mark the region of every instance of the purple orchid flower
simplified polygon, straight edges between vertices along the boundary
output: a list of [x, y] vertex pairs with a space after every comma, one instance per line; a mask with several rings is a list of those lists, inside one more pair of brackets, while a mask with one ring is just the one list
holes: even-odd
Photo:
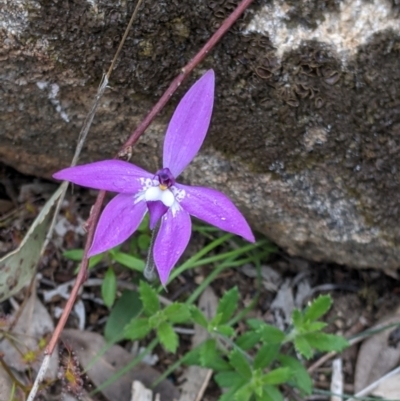
[[99, 220], [88, 256], [93, 256], [110, 249], [122, 243], [135, 232], [148, 210], [150, 214], [150, 228], [154, 229], [161, 218], [161, 222], [153, 248], [153, 258], [162, 284], [166, 285], [170, 273], [187, 246], [191, 235], [191, 215], [221, 229], [241, 236], [251, 242], [255, 241], [252, 231], [241, 213], [225, 195], [213, 189], [178, 184], [175, 180], [192, 160], [199, 150], [203, 142], [209, 126], [212, 112], [214, 95], [214, 72], [210, 69], [190, 88], [177, 107], [168, 127], [164, 141], [163, 158], [163, 168], [152, 174], [130, 163], [119, 160], [107, 160], [64, 169], [54, 174], [54, 178], [69, 181], [79, 185], [118, 193], [106, 206]]

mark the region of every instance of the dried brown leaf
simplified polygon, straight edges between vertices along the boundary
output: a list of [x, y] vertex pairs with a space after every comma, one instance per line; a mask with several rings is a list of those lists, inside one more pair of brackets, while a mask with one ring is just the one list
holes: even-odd
[[[91, 332], [72, 329], [66, 329], [62, 334], [61, 338], [75, 353], [82, 367], [87, 373], [88, 376], [95, 386], [99, 386], [131, 362], [134, 356], [119, 345], [112, 345], [101, 357], [97, 358], [101, 351], [106, 345], [105, 339], [99, 334]], [[159, 377], [159, 373], [153, 368], [140, 362], [127, 373], [102, 390], [102, 394], [111, 401], [130, 401], [132, 382], [136, 380], [148, 387]], [[179, 396], [178, 390], [169, 381], [164, 380], [153, 389], [154, 393], [160, 393], [161, 401], [170, 401], [177, 400]]]
[[[363, 342], [360, 348], [357, 360], [355, 374], [355, 391], [358, 392], [383, 376], [400, 363], [400, 347], [393, 347], [389, 345], [389, 337], [392, 330], [384, 330], [372, 336]], [[383, 318], [371, 329], [377, 329], [382, 327], [400, 322], [400, 308], [390, 315]]]

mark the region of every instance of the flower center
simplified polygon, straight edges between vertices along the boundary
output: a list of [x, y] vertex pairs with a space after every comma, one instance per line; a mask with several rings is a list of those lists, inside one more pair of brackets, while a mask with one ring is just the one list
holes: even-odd
[[169, 168], [164, 168], [159, 170], [155, 174], [159, 181], [159, 188], [163, 191], [164, 191], [169, 188], [176, 183], [174, 177], [170, 171]]
[[158, 185], [152, 186], [146, 189], [145, 188], [144, 197], [147, 202], [156, 201], [160, 201], [167, 207], [172, 207], [175, 202], [175, 197], [170, 188], [176, 183], [174, 177], [168, 168], [164, 168], [156, 172], [154, 179], [155, 178], [154, 182], [158, 181]]

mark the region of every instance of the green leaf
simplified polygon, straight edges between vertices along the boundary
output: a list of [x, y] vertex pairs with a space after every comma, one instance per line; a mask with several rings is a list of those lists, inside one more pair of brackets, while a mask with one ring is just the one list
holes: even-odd
[[292, 378], [287, 382], [294, 387], [296, 387], [302, 391], [307, 395], [310, 395], [312, 392], [313, 383], [311, 378], [304, 366], [299, 361], [294, 358], [284, 355], [280, 354], [277, 359], [278, 359], [282, 366], [290, 368], [293, 374]]
[[214, 378], [220, 388], [227, 388], [231, 387], [235, 384], [240, 380], [242, 380], [242, 377], [235, 371], [225, 371], [217, 373], [214, 377]]
[[304, 324], [304, 327], [305, 331], [310, 332], [320, 331], [326, 327], [327, 325], [327, 323], [323, 322], [317, 322], [313, 321], [315, 322], [308, 322]]
[[185, 354], [182, 359], [182, 362], [189, 366], [193, 365], [202, 366], [201, 361], [200, 354], [201, 349], [200, 347], [196, 347]]
[[294, 309], [292, 315], [292, 319], [294, 327], [300, 331], [302, 330], [302, 327], [304, 323], [303, 316], [301, 312], [297, 309]]
[[199, 308], [198, 309], [195, 305], [191, 305], [190, 308], [191, 316], [194, 322], [199, 325], [205, 328], [209, 327], [208, 326], [208, 322], [206, 318]]
[[206, 367], [212, 369], [216, 371], [229, 371], [232, 369], [229, 363], [224, 360], [221, 356], [220, 352], [216, 346], [216, 341], [213, 339], [209, 339], [202, 344], [200, 348], [200, 359], [202, 367]]
[[309, 343], [304, 337], [305, 336], [299, 336], [294, 339], [294, 344], [297, 351], [301, 354], [307, 359], [311, 358], [313, 354], [313, 352], [312, 348]]
[[312, 347], [320, 351], [333, 351], [340, 352], [345, 348], [349, 346], [348, 341], [344, 338], [340, 336], [329, 334], [315, 332], [317, 333], [310, 333], [304, 334], [304, 337]]
[[332, 298], [328, 295], [322, 295], [312, 301], [311, 305], [307, 308], [304, 314], [304, 320], [313, 321], [317, 320], [319, 318], [325, 314], [330, 308], [332, 303]]
[[236, 349], [234, 349], [229, 355], [230, 363], [233, 368], [244, 378], [248, 380], [250, 380], [252, 376], [252, 371], [250, 365], [248, 361], [243, 354], [243, 353]]
[[237, 338], [236, 342], [237, 346], [243, 349], [244, 350], [248, 350], [252, 348], [259, 342], [261, 337], [260, 333], [252, 331], [248, 331], [242, 335]]
[[218, 401], [230, 401], [234, 400], [234, 397], [237, 391], [238, 390], [244, 385], [248, 382], [247, 381], [243, 379], [240, 380], [235, 382], [234, 385], [219, 398]]
[[226, 325], [221, 325], [217, 327], [216, 330], [218, 333], [226, 337], [230, 337], [234, 335], [235, 334], [235, 330], [230, 326]]
[[143, 260], [134, 257], [134, 256], [121, 252], [115, 251], [111, 253], [111, 258], [115, 261], [128, 268], [142, 273], [144, 269], [145, 264]]
[[270, 385], [266, 385], [264, 386], [263, 387], [263, 398], [259, 398], [258, 400], [263, 401], [283, 401], [284, 399], [281, 393], [276, 387]]
[[136, 317], [140, 312], [142, 308], [142, 303], [140, 299], [137, 291], [124, 290], [120, 298], [116, 302], [110, 313], [105, 326], [104, 335], [107, 341], [114, 341], [122, 336], [124, 327], [130, 322], [132, 318]]
[[258, 332], [260, 333], [261, 339], [263, 342], [271, 344], [281, 344], [285, 338], [285, 334], [281, 330], [274, 326], [265, 323], [259, 328]]
[[81, 262], [83, 257], [84, 251], [83, 249], [71, 249], [73, 250], [68, 250], [64, 251], [62, 255], [64, 257], [73, 261]]
[[89, 258], [89, 262], [88, 267], [90, 269], [94, 267], [100, 263], [103, 259], [104, 255], [104, 253], [100, 253], [102, 254], [95, 255]]
[[117, 281], [116, 276], [114, 270], [110, 267], [107, 271], [104, 277], [102, 284], [101, 289], [103, 300], [106, 306], [110, 308], [113, 304], [115, 300], [117, 287]]
[[262, 346], [258, 351], [254, 359], [254, 361], [253, 365], [254, 369], [263, 369], [271, 364], [278, 354], [281, 347], [275, 344], [269, 344], [267, 343]]
[[174, 303], [172, 304], [167, 306], [164, 310], [164, 315], [166, 319], [173, 323], [183, 323], [188, 322], [191, 316], [190, 310], [188, 305], [180, 303]]
[[236, 286], [225, 293], [219, 302], [217, 309], [217, 314], [221, 314], [221, 319], [219, 323], [222, 324], [227, 323], [228, 321], [236, 310], [238, 306], [239, 296], [239, 292]]
[[125, 326], [124, 333], [124, 338], [131, 340], [135, 340], [140, 339], [144, 337], [150, 332], [151, 328], [149, 324], [149, 322], [147, 318], [134, 318], [129, 324]]
[[160, 309], [160, 305], [156, 291], [147, 283], [143, 281], [141, 281], [139, 285], [139, 290], [141, 301], [142, 299], [144, 309], [147, 314], [150, 315], [157, 313]]
[[265, 326], [265, 322], [259, 319], [251, 318], [253, 319], [248, 319], [246, 322], [249, 327], [253, 330], [259, 330], [264, 324]]
[[291, 378], [292, 374], [291, 369], [287, 367], [281, 367], [271, 371], [264, 376], [262, 380], [263, 380], [263, 384], [268, 385], [279, 385], [285, 383]]
[[250, 383], [248, 383], [244, 385], [236, 391], [234, 398], [235, 401], [249, 401], [253, 391], [252, 387]]
[[175, 353], [176, 350], [178, 346], [178, 337], [176, 333], [174, 331], [171, 325], [166, 322], [161, 322], [157, 329], [157, 334], [160, 341], [166, 350]]

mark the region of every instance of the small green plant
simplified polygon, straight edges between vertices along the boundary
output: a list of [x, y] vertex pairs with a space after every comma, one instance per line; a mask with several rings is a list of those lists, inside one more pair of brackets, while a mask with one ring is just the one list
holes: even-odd
[[303, 364], [295, 355], [295, 350], [300, 357], [311, 358], [314, 351], [342, 351], [348, 344], [344, 337], [320, 332], [326, 327], [326, 323], [317, 320], [329, 310], [331, 303], [331, 296], [321, 296], [312, 302], [305, 311], [295, 310], [292, 316], [293, 325], [287, 333], [258, 319], [247, 319], [247, 332], [237, 337], [233, 326], [234, 315], [238, 307], [239, 293], [236, 287], [225, 293], [219, 303], [216, 315], [211, 320], [207, 320], [203, 313], [194, 305], [176, 302], [162, 309], [156, 291], [143, 281], [138, 288], [143, 305], [143, 316], [134, 319], [124, 328], [124, 338], [135, 340], [144, 337], [154, 330], [158, 339], [166, 350], [173, 352], [177, 349], [179, 339], [173, 328], [174, 323], [198, 324], [208, 331], [209, 339], [183, 357], [180, 362], [185, 364], [202, 366], [214, 370], [216, 383], [225, 391], [219, 401], [248, 401], [252, 400], [263, 401], [279, 401], [284, 399], [280, 387], [284, 385], [297, 389], [301, 397], [312, 393], [312, 381]]

